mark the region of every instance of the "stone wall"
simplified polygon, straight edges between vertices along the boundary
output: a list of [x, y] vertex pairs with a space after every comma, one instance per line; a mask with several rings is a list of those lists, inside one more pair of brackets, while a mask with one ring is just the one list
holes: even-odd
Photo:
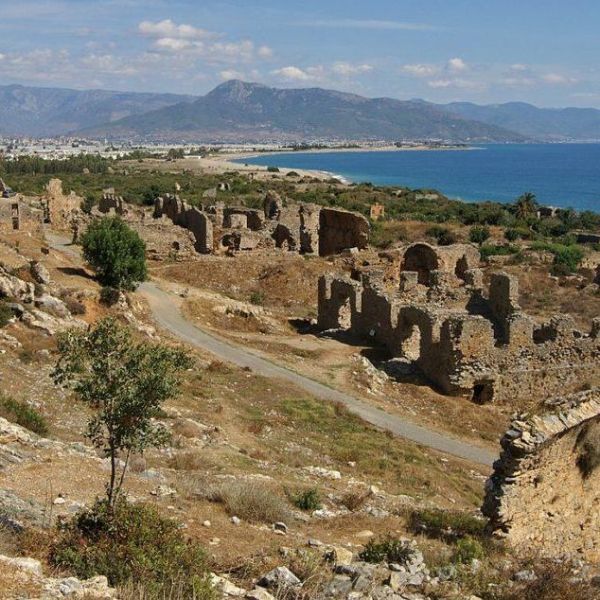
[[156, 199], [154, 209], [154, 217], [159, 218], [166, 216], [176, 225], [180, 226], [190, 231], [194, 237], [196, 250], [201, 253], [209, 253], [213, 251], [213, 228], [211, 220], [207, 214], [179, 199], [179, 196], [167, 195]]
[[365, 249], [368, 245], [370, 227], [367, 219], [359, 214], [332, 208], [322, 208], [319, 213], [319, 255], [326, 256], [339, 253], [345, 249], [352, 248]]
[[70, 229], [74, 221], [81, 216], [81, 204], [83, 199], [72, 192], [66, 196], [63, 192], [61, 179], [52, 178], [47, 185], [44, 196], [44, 201], [46, 208], [46, 221], [52, 225], [55, 229]]
[[528, 419], [516, 418], [501, 441], [502, 451], [487, 485], [483, 511], [489, 518], [491, 527], [497, 534], [503, 536], [516, 549], [549, 556], [576, 555], [591, 562], [600, 562], [600, 464], [595, 469], [593, 456], [600, 457], [600, 390], [596, 389], [547, 403], [554, 407], [550, 413]]
[[103, 213], [106, 214], [113, 212], [118, 215], [123, 215], [126, 210], [126, 204], [121, 196], [116, 195], [114, 192], [104, 192], [98, 204], [98, 210]]
[[[583, 384], [600, 385], [600, 319], [595, 319], [588, 332], [578, 331], [568, 316], [558, 315], [539, 326], [518, 306], [518, 280], [504, 273], [493, 274], [487, 295], [479, 286], [480, 277], [466, 277], [466, 281], [445, 271], [429, 271], [431, 288], [418, 283], [419, 272], [403, 272], [402, 286], [393, 293], [385, 289], [379, 272], [363, 273], [359, 282], [346, 276], [325, 275], [319, 282], [318, 323], [322, 329], [341, 328], [348, 330], [354, 335], [386, 348], [393, 356], [409, 358], [432, 384], [447, 394], [469, 396], [474, 402], [483, 403], [493, 401], [531, 403], [532, 399], [576, 391]], [[463, 297], [462, 304], [456, 304], [456, 299]], [[454, 304], [444, 303], [445, 299], [452, 299]], [[476, 270], [470, 269], [465, 273], [473, 274]]]

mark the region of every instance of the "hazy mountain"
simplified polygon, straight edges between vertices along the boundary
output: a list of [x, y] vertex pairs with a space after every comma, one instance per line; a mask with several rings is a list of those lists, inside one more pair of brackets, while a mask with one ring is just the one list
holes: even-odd
[[545, 141], [554, 141], [577, 140], [581, 141], [600, 140], [600, 110], [588, 108], [569, 108], [557, 109], [539, 108], [526, 103], [516, 102], [482, 106], [470, 103], [453, 103], [445, 105], [435, 105], [467, 119], [471, 119], [510, 130]]
[[523, 141], [525, 137], [503, 128], [470, 120], [448, 112], [428, 103], [381, 98], [371, 99], [351, 94], [317, 88], [305, 89], [277, 89], [257, 84], [238, 81], [229, 81], [219, 86], [208, 94], [189, 103], [184, 103], [125, 118], [109, 124], [82, 130], [81, 134], [100, 137], [136, 139], [158, 139], [166, 141], [240, 141], [330, 139], [385, 139], [389, 140], [435, 138], [457, 141]]
[[65, 134], [72, 131], [116, 120], [193, 99], [187, 96], [170, 94], [133, 93], [95, 90], [83, 91], [55, 88], [39, 88], [16, 85], [0, 86], [0, 135], [17, 136], [49, 136]]

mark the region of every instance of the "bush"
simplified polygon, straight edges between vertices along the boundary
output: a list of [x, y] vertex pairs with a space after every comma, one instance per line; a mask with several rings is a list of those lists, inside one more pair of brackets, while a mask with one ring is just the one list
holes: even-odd
[[72, 315], [84, 315], [86, 312], [86, 308], [84, 304], [80, 301], [70, 296], [63, 299], [65, 304]]
[[341, 500], [342, 505], [346, 507], [349, 511], [355, 511], [362, 507], [366, 502], [369, 497], [369, 492], [353, 491], [349, 491], [344, 494]]
[[251, 304], [259, 306], [263, 305], [265, 301], [265, 293], [262, 291], [255, 291], [251, 293], [249, 300]]
[[521, 251], [519, 247], [514, 245], [495, 245], [491, 244], [485, 245], [480, 246], [480, 255], [482, 260], [486, 260], [492, 256], [507, 256], [511, 255], [515, 256], [519, 255]]
[[469, 233], [469, 238], [471, 242], [481, 245], [490, 237], [490, 231], [488, 227], [484, 226], [472, 226]]
[[119, 289], [134, 290], [138, 284], [146, 279], [147, 274], [145, 260], [145, 244], [138, 234], [127, 226], [118, 216], [104, 218], [92, 222], [81, 238], [84, 258], [94, 268], [98, 279], [103, 286], [109, 286]]
[[279, 173], [280, 171], [281, 170], [277, 167], [273, 166], [268, 166], [267, 168], [267, 172], [274, 173]]
[[13, 312], [10, 308], [4, 301], [0, 301], [0, 328], [6, 327], [9, 323], [13, 316]]
[[519, 230], [513, 228], [509, 228], [504, 231], [504, 236], [507, 241], [512, 242], [513, 242], [520, 238], [520, 235]]
[[445, 227], [436, 225], [427, 230], [427, 235], [435, 238], [439, 246], [444, 246], [451, 245], [457, 242], [457, 238], [454, 232]]
[[485, 555], [484, 549], [481, 543], [477, 540], [469, 536], [467, 536], [458, 540], [453, 554], [453, 562], [460, 564], [470, 564], [475, 559], [481, 560]]
[[148, 506], [119, 501], [112, 511], [105, 501], [98, 501], [92, 508], [84, 510], [62, 529], [50, 553], [50, 563], [56, 567], [73, 571], [79, 578], [88, 578], [98, 575], [105, 575], [113, 586], [142, 582], [148, 598], [169, 598], [175, 590], [183, 597], [205, 600], [216, 598], [209, 582], [204, 550], [196, 543], [186, 540], [176, 522], [160, 516], [157, 510]]
[[8, 420], [28, 429], [33, 432], [42, 436], [47, 434], [48, 430], [48, 426], [44, 417], [36, 409], [24, 402], [0, 394], [0, 415]]
[[371, 539], [359, 554], [359, 558], [364, 561], [372, 563], [393, 562], [401, 564], [405, 563], [412, 553], [410, 546], [404, 541], [389, 536], [378, 539]]
[[531, 247], [534, 250], [543, 251], [547, 251], [553, 254], [554, 258], [552, 272], [557, 275], [567, 275], [575, 272], [584, 256], [583, 250], [577, 245], [568, 245], [556, 243], [534, 242]]
[[229, 515], [238, 517], [250, 522], [261, 522], [272, 523], [286, 520], [289, 516], [289, 511], [283, 499], [275, 493], [272, 488], [262, 483], [247, 481], [235, 481], [222, 484], [211, 491], [208, 497], [210, 501], [222, 503]]
[[100, 302], [107, 306], [112, 306], [118, 302], [120, 297], [120, 292], [118, 289], [108, 286], [103, 286], [100, 291]]
[[301, 510], [308, 511], [317, 510], [321, 508], [321, 499], [319, 491], [317, 488], [312, 488], [299, 492], [292, 497], [292, 503]]
[[429, 536], [441, 539], [453, 539], [465, 537], [474, 537], [481, 538], [486, 536], [485, 528], [486, 524], [484, 520], [476, 517], [467, 513], [456, 511], [447, 511], [439, 509], [425, 509], [412, 512], [409, 519], [411, 529], [416, 533], [420, 533], [424, 532]]

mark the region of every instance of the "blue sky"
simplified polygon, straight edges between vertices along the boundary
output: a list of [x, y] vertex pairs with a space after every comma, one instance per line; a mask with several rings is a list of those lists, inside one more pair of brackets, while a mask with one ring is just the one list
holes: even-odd
[[236, 78], [284, 87], [327, 87], [372, 96], [387, 96], [404, 99], [417, 97], [437, 102], [464, 100], [486, 103], [520, 100], [544, 106], [600, 106], [600, 3], [596, 0], [363, 0], [277, 0], [0, 0], [0, 83], [203, 94], [225, 79]]

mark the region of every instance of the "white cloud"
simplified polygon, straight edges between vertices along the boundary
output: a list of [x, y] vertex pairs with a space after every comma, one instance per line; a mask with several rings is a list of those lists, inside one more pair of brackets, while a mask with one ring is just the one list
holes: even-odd
[[520, 72], [526, 71], [530, 68], [527, 65], [519, 63], [515, 63], [517, 64], [513, 64], [510, 66], [510, 70]]
[[265, 45], [258, 47], [257, 54], [258, 56], [263, 59], [267, 59], [272, 58], [273, 54], [273, 50], [269, 47]]
[[408, 64], [403, 66], [401, 70], [405, 73], [415, 77], [430, 77], [435, 75], [440, 72], [440, 68], [434, 65], [426, 64]]
[[541, 76], [541, 80], [547, 84], [556, 85], [566, 85], [578, 82], [576, 79], [571, 77], [556, 73], [548, 73]]
[[224, 70], [219, 73], [220, 78], [225, 81], [232, 80], [232, 79], [241, 80], [245, 79], [244, 73], [234, 70]]
[[357, 75], [369, 72], [373, 70], [373, 66], [368, 64], [353, 64], [346, 62], [336, 62], [331, 68], [332, 72], [341, 76], [347, 77], [350, 76]]
[[272, 74], [288, 80], [295, 81], [307, 81], [313, 78], [307, 71], [303, 70], [298, 67], [294, 66], [288, 66], [272, 71]]
[[486, 82], [470, 80], [462, 78], [441, 78], [433, 80], [427, 82], [428, 86], [434, 89], [454, 88], [470, 90], [484, 90], [487, 86]]
[[170, 19], [166, 19], [158, 22], [143, 21], [138, 25], [138, 30], [144, 35], [160, 38], [183, 39], [194, 40], [201, 40], [216, 37], [215, 33], [186, 24], [177, 25]]
[[468, 70], [468, 66], [462, 58], [456, 57], [450, 59], [447, 64], [448, 71], [455, 73], [463, 72]]

